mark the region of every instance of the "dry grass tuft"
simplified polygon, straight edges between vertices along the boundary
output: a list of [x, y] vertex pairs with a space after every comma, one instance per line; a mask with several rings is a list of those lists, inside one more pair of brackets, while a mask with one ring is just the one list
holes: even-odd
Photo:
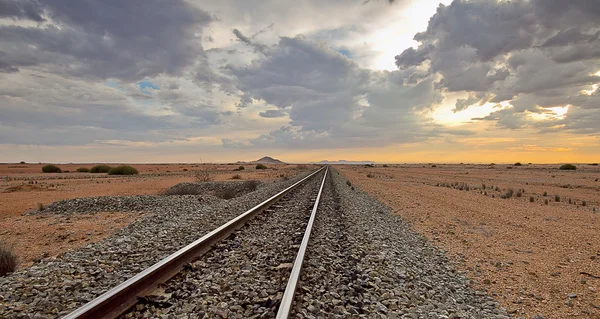
[[4, 276], [7, 274], [15, 271], [18, 265], [18, 257], [14, 253], [12, 248], [0, 242], [0, 276]]

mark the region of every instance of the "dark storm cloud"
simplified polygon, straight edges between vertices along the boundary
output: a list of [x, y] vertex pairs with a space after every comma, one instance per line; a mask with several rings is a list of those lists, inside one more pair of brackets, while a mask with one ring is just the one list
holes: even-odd
[[46, 21], [43, 17], [43, 8], [38, 1], [32, 0], [0, 0], [0, 18], [18, 19], [29, 20], [39, 22]]
[[[17, 18], [25, 16], [25, 12], [35, 20], [36, 16], [30, 12], [44, 12], [52, 23], [36, 27], [28, 27], [13, 25], [0, 26], [0, 44], [6, 54], [0, 56], [0, 63], [15, 68], [34, 65], [45, 68], [54, 73], [67, 73], [74, 76], [96, 78], [116, 78], [130, 80], [161, 74], [178, 74], [204, 55], [200, 40], [196, 34], [201, 34], [203, 27], [213, 19], [209, 14], [183, 1], [125, 1], [115, 0], [105, 1], [83, 0], [79, 1], [49, 0], [36, 3], [38, 11], [7, 11]], [[5, 5], [13, 2], [1, 2]]]
[[236, 36], [238, 40], [252, 47], [258, 52], [263, 52], [267, 50], [267, 46], [257, 43], [248, 37], [244, 35], [241, 31], [237, 29], [233, 29], [233, 32], [235, 36]]
[[[435, 88], [443, 91], [466, 92], [492, 96], [487, 101], [498, 103], [507, 100], [515, 107], [508, 110], [502, 110], [480, 119], [494, 121], [500, 126], [507, 128], [520, 128], [533, 123], [524, 112], [544, 113], [545, 109], [537, 107], [564, 106], [563, 102], [572, 104], [571, 111], [589, 106], [594, 98], [578, 92], [600, 82], [600, 77], [592, 75], [600, 69], [600, 31], [597, 26], [600, 19], [600, 2], [592, 0], [563, 1], [557, 0], [516, 0], [512, 1], [456, 0], [447, 6], [441, 5], [430, 20], [426, 31], [416, 34], [414, 39], [419, 42], [418, 48], [408, 48], [396, 57], [396, 65], [403, 70], [427, 70], [427, 75], [437, 75], [442, 76]], [[467, 99], [457, 101], [455, 111], [463, 110], [480, 101], [472, 95]], [[549, 103], [545, 96], [553, 95], [553, 103]]]
[[278, 109], [273, 109], [275, 110], [268, 110], [259, 113], [259, 116], [266, 118], [276, 118], [283, 117], [287, 114], [286, 113]]
[[262, 57], [248, 65], [239, 67], [229, 66], [229, 72], [235, 76], [237, 87], [244, 92], [241, 105], [253, 101], [261, 101], [278, 108], [259, 114], [263, 116], [283, 115], [283, 108], [290, 118], [289, 124], [246, 142], [227, 140], [222, 144], [226, 147], [263, 147], [308, 148], [376, 146], [425, 140], [443, 134], [453, 134], [453, 130], [445, 130], [431, 123], [418, 113], [441, 101], [441, 96], [435, 92], [432, 78], [423, 78], [409, 86], [406, 76], [412, 73], [401, 71], [373, 71], [361, 68], [355, 63], [324, 44], [311, 41], [301, 36], [291, 38], [284, 37]]

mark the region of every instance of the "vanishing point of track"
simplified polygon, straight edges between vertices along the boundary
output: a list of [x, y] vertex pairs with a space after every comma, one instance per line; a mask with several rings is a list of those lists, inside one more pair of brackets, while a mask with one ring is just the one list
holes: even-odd
[[86, 318], [116, 318], [138, 302], [138, 298], [150, 294], [159, 284], [164, 283], [176, 275], [189, 263], [209, 251], [216, 244], [228, 237], [234, 232], [242, 227], [249, 221], [258, 215], [266, 211], [278, 201], [304, 184], [319, 173], [324, 172], [322, 181], [311, 212], [309, 220], [291, 271], [287, 285], [277, 312], [277, 318], [287, 318], [291, 310], [295, 292], [299, 279], [311, 232], [328, 171], [328, 167], [322, 167], [301, 180], [240, 215], [153, 265], [126, 281], [108, 291], [64, 317], [65, 319]]

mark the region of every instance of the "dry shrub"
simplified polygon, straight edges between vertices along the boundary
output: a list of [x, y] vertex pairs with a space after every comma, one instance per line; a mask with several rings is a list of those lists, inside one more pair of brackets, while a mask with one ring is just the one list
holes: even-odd
[[15, 271], [17, 267], [18, 263], [18, 258], [14, 253], [12, 248], [0, 242], [0, 276], [4, 276], [7, 274]]
[[213, 177], [211, 176], [209, 167], [203, 165], [203, 166], [200, 170], [196, 170], [195, 173], [195, 177], [197, 181], [202, 182], [208, 182], [213, 180]]

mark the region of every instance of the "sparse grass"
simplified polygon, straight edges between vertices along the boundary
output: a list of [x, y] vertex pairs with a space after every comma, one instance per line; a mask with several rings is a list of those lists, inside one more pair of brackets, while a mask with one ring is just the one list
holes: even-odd
[[111, 167], [107, 165], [97, 165], [95, 166], [94, 166], [90, 169], [90, 173], [107, 173], [110, 171]]
[[58, 166], [51, 164], [47, 164], [49, 165], [44, 165], [42, 168], [42, 172], [45, 173], [61, 173], [62, 171]]
[[517, 162], [513, 165], [516, 166], [521, 166], [523, 165], [519, 162]]
[[231, 179], [238, 180], [242, 179], [241, 175], [237, 174], [236, 174], [232, 176]]
[[535, 198], [532, 196], [530, 196], [529, 200], [531, 203], [535, 202]]
[[108, 171], [108, 175], [135, 175], [139, 174], [138, 170], [135, 168], [131, 166], [127, 165], [122, 165], [112, 168]]
[[88, 168], [82, 167], [80, 168], [79, 168], [75, 171], [80, 172], [90, 172], [90, 169]]
[[576, 170], [576, 166], [571, 164], [565, 164], [561, 166], [558, 168], [561, 170]]
[[555, 198], [555, 202], [560, 202], [560, 196], [559, 195], [555, 195], [554, 200]]
[[44, 209], [44, 205], [41, 203], [37, 203], [37, 210], [39, 211], [43, 211]]
[[15, 271], [17, 267], [18, 263], [18, 258], [14, 253], [12, 247], [8, 247], [8, 246], [1, 242], [0, 243], [0, 276], [4, 276], [7, 274]]
[[514, 190], [511, 188], [506, 191], [508, 192], [506, 192], [502, 195], [501, 196], [502, 199], [506, 199], [511, 198], [514, 194]]
[[260, 169], [268, 169], [266, 168], [268, 167], [263, 164], [257, 164], [255, 168], [255, 169], [259, 170]]

